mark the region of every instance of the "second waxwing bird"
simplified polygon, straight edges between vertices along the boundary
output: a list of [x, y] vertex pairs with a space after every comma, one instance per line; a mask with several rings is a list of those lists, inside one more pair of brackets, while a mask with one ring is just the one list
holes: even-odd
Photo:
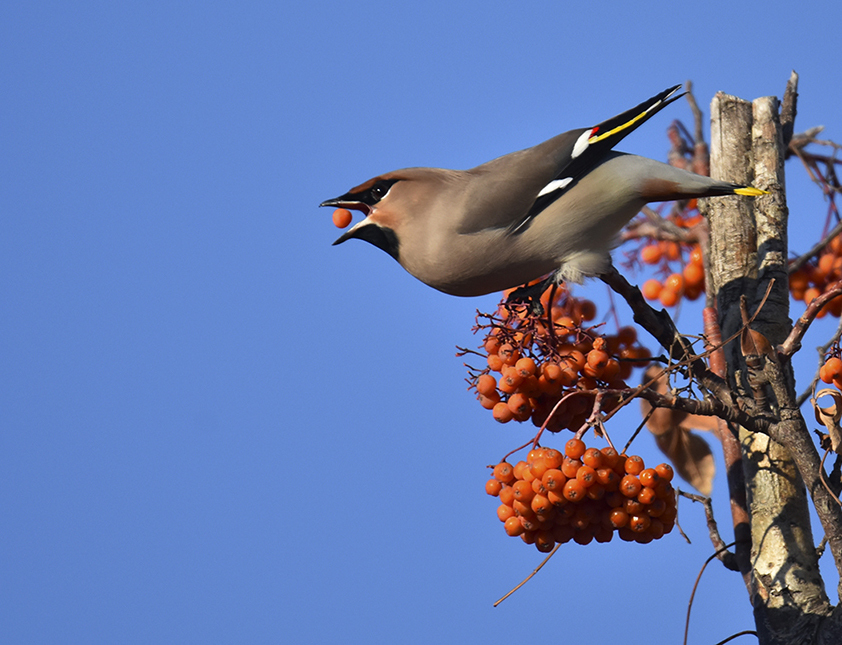
[[363, 239], [390, 254], [412, 275], [437, 290], [459, 296], [476, 296], [509, 289], [556, 271], [557, 279], [578, 282], [606, 271], [610, 265], [610, 253], [622, 228], [649, 202], [739, 194], [753, 196], [765, 193], [755, 188], [711, 179], [654, 160], [611, 150], [619, 141], [681, 95], [675, 95], [679, 85], [662, 92], [639, 105], [596, 126], [570, 130], [533, 147], [494, 159], [473, 169], [463, 171], [434, 168], [408, 168], [376, 176], [339, 197], [320, 204], [362, 211], [366, 217], [333, 242], [337, 245], [351, 238]]

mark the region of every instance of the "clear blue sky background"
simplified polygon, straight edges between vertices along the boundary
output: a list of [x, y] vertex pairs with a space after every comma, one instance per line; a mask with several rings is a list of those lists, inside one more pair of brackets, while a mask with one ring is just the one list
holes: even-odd
[[[380, 172], [416, 164], [464, 168], [611, 116], [664, 88], [691, 78], [703, 109], [718, 89], [747, 98], [781, 93], [792, 68], [801, 74], [798, 128], [826, 124], [828, 136], [842, 141], [842, 72], [831, 48], [842, 13], [838, 1], [812, 3], [809, 16], [737, 1], [697, 3], [317, 2], [305, 3], [170, 3], [8, 2], [0, 8], [0, 627], [4, 643], [481, 643], [564, 634], [565, 640], [600, 643], [619, 633], [636, 642], [677, 643], [693, 579], [711, 549], [698, 507], [681, 511], [692, 547], [675, 534], [651, 545], [566, 545], [537, 578], [495, 610], [491, 603], [529, 573], [543, 556], [504, 534], [483, 488], [487, 465], [527, 439], [533, 428], [500, 427], [467, 394], [455, 344], [471, 344], [474, 309], [492, 307], [495, 299], [464, 300], [442, 295], [413, 280], [382, 252], [357, 241], [332, 249], [337, 232], [319, 203]], [[700, 584], [691, 625], [691, 643], [711, 643], [752, 625], [751, 609], [739, 578], [715, 563]], [[795, 165], [790, 166], [795, 243], [807, 249], [805, 234], [821, 226], [826, 208]], [[622, 149], [663, 159], [668, 147], [664, 130], [674, 117], [690, 122], [689, 109], [680, 101], [625, 141]], [[728, 512], [721, 481], [715, 488], [717, 511], [727, 536]], [[650, 436], [634, 445], [647, 460], [660, 460]], [[612, 427], [614, 436], [626, 437], [636, 423], [634, 415]], [[604, 287], [594, 282], [582, 292], [604, 303]], [[690, 308], [681, 317], [688, 332], [700, 329]], [[822, 561], [832, 596], [835, 586], [831, 562]]]

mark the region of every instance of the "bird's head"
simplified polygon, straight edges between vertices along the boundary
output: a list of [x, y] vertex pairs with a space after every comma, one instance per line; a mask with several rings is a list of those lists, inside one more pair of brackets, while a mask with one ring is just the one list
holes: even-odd
[[399, 222], [400, 210], [399, 185], [408, 179], [397, 173], [388, 173], [371, 179], [336, 198], [324, 201], [319, 205], [361, 211], [366, 217], [339, 237], [333, 244], [338, 245], [352, 238], [362, 239], [383, 250], [396, 259], [399, 259], [399, 243], [395, 228]]

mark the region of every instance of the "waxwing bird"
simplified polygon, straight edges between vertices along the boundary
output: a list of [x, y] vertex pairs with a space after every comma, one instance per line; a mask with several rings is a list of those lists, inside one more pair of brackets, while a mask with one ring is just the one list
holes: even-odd
[[458, 296], [477, 296], [518, 286], [555, 271], [558, 279], [577, 282], [605, 271], [611, 263], [609, 254], [621, 229], [649, 202], [738, 194], [754, 196], [765, 193], [756, 188], [709, 179], [651, 159], [611, 150], [619, 141], [677, 98], [678, 85], [664, 91], [635, 107], [593, 127], [571, 130], [528, 149], [506, 155], [465, 171], [430, 168], [408, 168], [376, 176], [341, 196], [320, 204], [361, 211], [366, 217], [333, 242], [337, 245], [351, 238], [363, 239], [391, 255], [411, 274], [433, 288]]

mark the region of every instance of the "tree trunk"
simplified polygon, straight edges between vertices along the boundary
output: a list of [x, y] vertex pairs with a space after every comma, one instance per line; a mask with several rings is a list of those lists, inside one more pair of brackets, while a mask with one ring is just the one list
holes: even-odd
[[842, 643], [839, 613], [831, 606], [824, 589], [810, 523], [806, 479], [813, 497], [824, 494], [813, 489], [818, 475], [815, 446], [795, 403], [795, 385], [788, 359], [782, 361], [773, 353], [755, 358], [766, 365], [759, 368], [742, 354], [739, 332], [743, 326], [741, 298], [750, 316], [763, 304], [751, 328], [762, 333], [775, 348], [785, 340], [791, 328], [787, 271], [787, 215], [783, 169], [784, 149], [777, 98], [763, 97], [751, 103], [719, 92], [711, 104], [711, 177], [754, 186], [770, 192], [754, 199], [736, 196], [711, 199], [701, 206], [710, 223], [711, 235], [708, 282], [709, 296], [716, 307], [723, 340], [737, 335], [724, 349], [728, 381], [740, 406], [754, 414], [766, 414], [778, 420], [766, 435], [726, 423], [723, 447], [733, 455], [727, 465], [737, 546], [736, 555], [748, 587], [760, 642], [791, 645], [795, 643]]

